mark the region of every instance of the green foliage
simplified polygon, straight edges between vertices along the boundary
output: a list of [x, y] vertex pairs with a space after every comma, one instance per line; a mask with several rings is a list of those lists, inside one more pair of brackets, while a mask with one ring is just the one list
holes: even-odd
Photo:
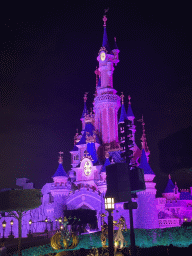
[[42, 198], [41, 190], [39, 189], [28, 189], [24, 190], [13, 190], [5, 191], [0, 193], [0, 211], [6, 212], [17, 211], [21, 211], [21, 212], [36, 208], [40, 206], [41, 204], [41, 196]]
[[[188, 247], [192, 242], [192, 227], [182, 228], [184, 227], [175, 227], [177, 228], [155, 229], [151, 230], [139, 229], [135, 229], [135, 238], [136, 246], [141, 248], [145, 248], [158, 247], [163, 245], [167, 246], [171, 244], [177, 247]], [[79, 250], [80, 248], [91, 249], [93, 244], [95, 248], [101, 248], [101, 239], [100, 241], [101, 231], [96, 233], [81, 235], [79, 238], [79, 243], [75, 249], [68, 249], [54, 250], [49, 244], [42, 246], [30, 248], [22, 251], [22, 256], [41, 256], [53, 253], [57, 253], [61, 251]], [[127, 243], [126, 247], [130, 247], [130, 230], [123, 233], [123, 234]], [[13, 254], [15, 256], [18, 254]]]

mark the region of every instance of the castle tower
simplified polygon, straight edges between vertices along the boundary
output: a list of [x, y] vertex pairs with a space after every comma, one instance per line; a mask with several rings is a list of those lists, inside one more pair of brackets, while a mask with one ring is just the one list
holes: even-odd
[[52, 176], [54, 183], [53, 187], [51, 189], [51, 194], [54, 198], [54, 213], [56, 218], [63, 217], [63, 211], [65, 208], [66, 202], [66, 198], [69, 194], [71, 188], [69, 184], [68, 183], [68, 176], [65, 171], [62, 164], [63, 164], [63, 158], [62, 156], [63, 152], [59, 152], [60, 156], [59, 157], [59, 165], [54, 175]]
[[167, 184], [167, 185], [163, 193], [162, 192], [162, 196], [168, 200], [178, 200], [180, 198], [180, 194], [178, 190], [177, 184], [175, 181], [175, 186], [171, 179], [171, 175], [169, 173], [168, 178], [169, 178]]
[[147, 159], [144, 148], [142, 151], [140, 166], [139, 166], [144, 172], [144, 176], [146, 188], [146, 190], [138, 192], [137, 191], [137, 196], [138, 208], [136, 212], [137, 218], [137, 228], [148, 229], [152, 229], [159, 228], [158, 215], [158, 211], [156, 207], [157, 201], [155, 195], [156, 195], [156, 191], [155, 187], [156, 183], [153, 182], [155, 175], [152, 170], [148, 163]]
[[98, 132], [103, 144], [107, 144], [111, 148], [117, 147], [118, 139], [118, 125], [117, 116], [118, 110], [120, 106], [120, 97], [116, 94], [117, 92], [113, 87], [113, 78], [114, 64], [116, 65], [119, 61], [118, 55], [119, 53], [119, 49], [114, 49], [112, 52], [110, 49], [107, 36], [106, 25], [107, 18], [105, 16], [103, 17], [104, 25], [103, 43], [98, 55], [97, 59], [99, 63], [99, 78], [98, 85], [96, 89], [96, 94], [94, 100], [95, 125], [96, 130]]

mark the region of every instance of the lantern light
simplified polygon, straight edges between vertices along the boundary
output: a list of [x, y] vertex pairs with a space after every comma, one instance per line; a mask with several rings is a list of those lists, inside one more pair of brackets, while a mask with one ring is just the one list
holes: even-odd
[[14, 222], [13, 221], [12, 219], [10, 222], [11, 226], [12, 226]]
[[5, 228], [6, 228], [6, 223], [5, 219], [2, 223], [2, 227]]
[[32, 220], [30, 218], [29, 223], [30, 226], [32, 224]]
[[105, 200], [105, 209], [108, 210], [114, 210], [114, 198], [112, 197], [106, 197]]

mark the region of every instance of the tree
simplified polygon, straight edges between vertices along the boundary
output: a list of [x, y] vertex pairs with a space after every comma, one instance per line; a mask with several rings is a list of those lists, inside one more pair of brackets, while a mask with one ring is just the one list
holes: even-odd
[[0, 211], [4, 213], [4, 214], [7, 213], [7, 217], [10, 216], [16, 218], [18, 221], [18, 232], [19, 236], [18, 255], [20, 256], [21, 254], [21, 246], [22, 228], [21, 226], [22, 222], [22, 218], [25, 213], [29, 210], [34, 209], [40, 206], [41, 204], [41, 199], [42, 195], [40, 189], [27, 189], [23, 190], [21, 189], [17, 189], [15, 190], [11, 190], [0, 192]]

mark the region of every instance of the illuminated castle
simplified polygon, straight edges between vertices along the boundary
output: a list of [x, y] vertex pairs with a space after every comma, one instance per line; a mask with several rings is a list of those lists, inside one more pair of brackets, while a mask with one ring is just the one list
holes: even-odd
[[[118, 131], [118, 124], [124, 122], [125, 119], [130, 120], [132, 124], [131, 128], [133, 137], [133, 161], [143, 169], [146, 189], [137, 193], [133, 200], [138, 203], [138, 208], [133, 211], [134, 228], [139, 228], [148, 229], [180, 226], [184, 220], [191, 220], [192, 216], [192, 191], [183, 191], [179, 192], [177, 185], [172, 183], [170, 175], [162, 198], [156, 198], [156, 192], [154, 180], [155, 175], [148, 163], [150, 153], [147, 143], [145, 131], [145, 124], [143, 118], [140, 121], [142, 125], [143, 131], [141, 139], [141, 149], [136, 145], [135, 138], [136, 127], [134, 122], [135, 118], [131, 105], [131, 96], [128, 97], [128, 111], [125, 110], [124, 101], [124, 95], [118, 96], [116, 91], [113, 87], [113, 76], [114, 68], [119, 62], [119, 51], [115, 38], [113, 50], [111, 50], [108, 41], [106, 27], [107, 19], [105, 15], [103, 18], [104, 26], [103, 43], [99, 51], [97, 59], [99, 66], [95, 71], [96, 77], [96, 90], [93, 105], [93, 111], [89, 112], [86, 104], [87, 98], [87, 92], [84, 96], [84, 106], [81, 117], [82, 127], [81, 133], [76, 133], [74, 140], [74, 146], [71, 152], [71, 170], [65, 172], [63, 165], [63, 161], [62, 152], [60, 152], [58, 168], [52, 177], [54, 182], [45, 184], [42, 189], [42, 205], [38, 208], [30, 211], [24, 216], [22, 221], [23, 227], [22, 233], [25, 237], [30, 229], [34, 232], [43, 232], [46, 226], [44, 220], [48, 218], [48, 230], [56, 230], [56, 218], [64, 217], [64, 210], [85, 209], [89, 209], [95, 212], [97, 219], [97, 226], [100, 231], [101, 227], [101, 214], [105, 212], [104, 199], [107, 188], [106, 179], [106, 166], [115, 163], [123, 162], [125, 160], [121, 156], [121, 149], [119, 144]], [[123, 203], [115, 203], [114, 217], [115, 221], [124, 215], [129, 228], [129, 211], [123, 209]], [[18, 179], [17, 184], [26, 189], [31, 189], [32, 185], [27, 183], [27, 179]], [[14, 236], [18, 234], [16, 219], [13, 228]], [[8, 236], [10, 231], [7, 226], [4, 236]], [[9, 223], [12, 218], [6, 216], [6, 222]], [[33, 223], [29, 226], [30, 218]]]

